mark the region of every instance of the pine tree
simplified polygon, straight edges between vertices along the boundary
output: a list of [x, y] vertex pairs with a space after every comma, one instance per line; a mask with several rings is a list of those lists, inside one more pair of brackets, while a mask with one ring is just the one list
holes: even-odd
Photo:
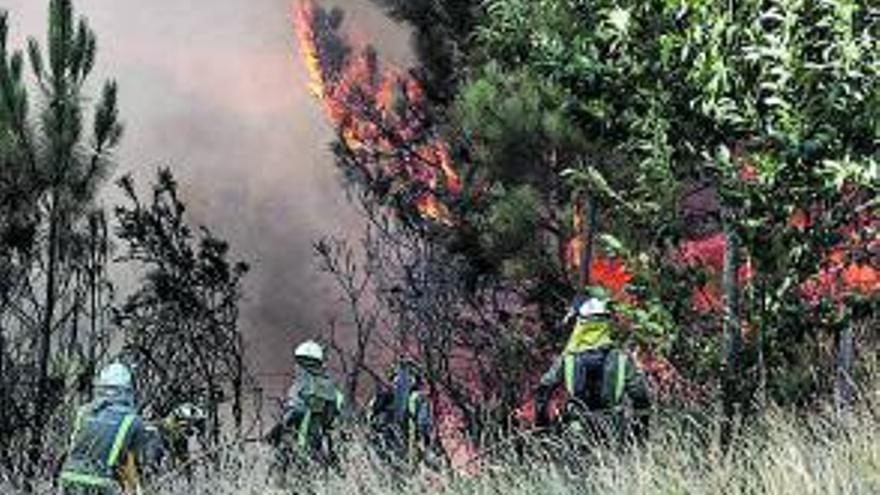
[[37, 86], [35, 91], [25, 84], [23, 52], [9, 50], [7, 43], [8, 23], [5, 13], [0, 20], [0, 115], [3, 171], [2, 206], [12, 213], [3, 223], [3, 269], [14, 271], [13, 287], [4, 287], [6, 300], [0, 315], [15, 319], [15, 330], [28, 334], [31, 341], [31, 364], [36, 388], [28, 398], [34, 405], [29, 418], [31, 436], [29, 454], [33, 470], [38, 466], [47, 423], [61, 391], [52, 375], [53, 351], [64, 333], [76, 327], [82, 300], [69, 288], [76, 285], [85, 254], [81, 248], [89, 235], [89, 217], [95, 206], [95, 195], [111, 167], [110, 154], [121, 137], [122, 127], [117, 118], [117, 88], [114, 82], [105, 82], [91, 117], [87, 116], [85, 87], [95, 63], [96, 38], [85, 19], [76, 21], [71, 0], [51, 0], [49, 7], [48, 30], [45, 55], [35, 38], [28, 41], [27, 54]]

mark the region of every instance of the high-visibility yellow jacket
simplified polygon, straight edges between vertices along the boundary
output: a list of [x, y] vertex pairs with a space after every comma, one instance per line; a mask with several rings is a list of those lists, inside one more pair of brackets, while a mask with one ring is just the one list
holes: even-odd
[[610, 320], [606, 319], [589, 319], [579, 318], [574, 327], [564, 351], [565, 355], [575, 354], [589, 350], [610, 346], [612, 345], [612, 328]]

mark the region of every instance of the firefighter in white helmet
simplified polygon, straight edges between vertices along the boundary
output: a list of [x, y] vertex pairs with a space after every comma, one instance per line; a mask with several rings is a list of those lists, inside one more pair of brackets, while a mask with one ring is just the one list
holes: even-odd
[[207, 415], [203, 409], [192, 403], [186, 402], [175, 407], [172, 412], [163, 418], [156, 426], [158, 436], [161, 444], [159, 457], [168, 464], [169, 468], [176, 469], [182, 467], [188, 470], [190, 457], [190, 440], [204, 434], [207, 421]]
[[133, 379], [130, 370], [123, 364], [113, 363], [103, 369], [94, 383], [95, 399], [79, 409], [73, 427], [70, 443], [60, 475], [63, 494], [106, 494], [137, 491], [140, 481], [139, 476], [144, 448], [147, 442], [144, 423], [135, 406]]
[[589, 288], [587, 297], [576, 301], [565, 320], [575, 320], [574, 327], [564, 350], [554, 361], [551, 367], [542, 377], [536, 393], [536, 421], [539, 426], [548, 426], [550, 421], [548, 409], [553, 390], [560, 384], [564, 384], [567, 395], [564, 420], [584, 426], [582, 419], [586, 417], [596, 417], [595, 413], [619, 413], [624, 398], [629, 398], [636, 412], [635, 434], [640, 437], [647, 433], [648, 412], [651, 402], [647, 383], [643, 375], [628, 354], [614, 345], [613, 324], [607, 293], [600, 287]]
[[322, 345], [310, 340], [299, 344], [294, 351], [294, 357], [296, 373], [294, 381], [289, 390], [282, 420], [267, 434], [267, 440], [278, 447], [279, 463], [282, 471], [286, 471], [291, 462], [303, 463], [314, 462], [327, 466], [334, 464], [336, 459], [331, 433], [335, 422], [342, 412], [344, 405], [344, 396], [326, 372], [324, 351]]

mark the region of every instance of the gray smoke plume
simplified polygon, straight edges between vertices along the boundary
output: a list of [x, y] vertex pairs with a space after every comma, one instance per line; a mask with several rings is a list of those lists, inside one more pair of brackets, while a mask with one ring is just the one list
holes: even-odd
[[[337, 296], [314, 268], [311, 243], [323, 235], [350, 236], [359, 229], [357, 219], [343, 192], [328, 146], [334, 135], [317, 103], [306, 88], [307, 79], [292, 26], [292, 0], [75, 0], [77, 15], [86, 15], [98, 36], [97, 82], [109, 75], [120, 83], [121, 112], [127, 131], [117, 155], [117, 174], [132, 173], [142, 186], [151, 180], [158, 165], [171, 165], [184, 190], [193, 223], [206, 225], [230, 241], [234, 249], [252, 264], [242, 318], [250, 348], [250, 360], [270, 394], [278, 394], [286, 384], [282, 374], [289, 371], [291, 346], [300, 338], [318, 334]], [[383, 58], [405, 65], [408, 60], [408, 34], [366, 0], [334, 0], [320, 3], [343, 8], [355, 41], [375, 43]], [[48, 0], [2, 0], [1, 8], [10, 12], [12, 46], [23, 47], [22, 39], [32, 35], [44, 43]], [[113, 203], [113, 194], [106, 195], [108, 206]]]

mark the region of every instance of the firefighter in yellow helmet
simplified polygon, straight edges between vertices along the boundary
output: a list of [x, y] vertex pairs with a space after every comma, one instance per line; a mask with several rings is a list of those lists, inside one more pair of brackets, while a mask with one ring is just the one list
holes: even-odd
[[325, 466], [330, 466], [336, 463], [336, 455], [331, 434], [337, 420], [342, 413], [344, 406], [344, 396], [326, 372], [325, 365], [324, 351], [321, 345], [313, 341], [307, 341], [296, 347], [294, 354], [296, 369], [294, 382], [289, 390], [282, 419], [267, 435], [267, 440], [278, 446], [279, 464], [284, 472], [292, 461], [300, 465], [315, 462]]
[[636, 413], [635, 433], [639, 438], [647, 432], [649, 410], [651, 403], [648, 385], [643, 375], [628, 354], [616, 347], [613, 338], [613, 323], [607, 295], [602, 288], [592, 288], [588, 296], [576, 302], [566, 319], [575, 321], [573, 330], [563, 351], [553, 362], [550, 368], [542, 377], [536, 393], [536, 421], [539, 426], [548, 426], [550, 421], [548, 408], [553, 391], [559, 384], [564, 384], [567, 395], [564, 420], [583, 426], [596, 426], [582, 424], [585, 417], [596, 417], [595, 413], [618, 415], [625, 398], [629, 398]]
[[79, 409], [73, 428], [70, 443], [60, 475], [61, 490], [66, 494], [97, 494], [130, 493], [139, 489], [139, 470], [147, 438], [143, 421], [135, 406], [132, 374], [127, 367], [119, 363], [113, 363], [102, 370], [95, 383], [95, 399]]

